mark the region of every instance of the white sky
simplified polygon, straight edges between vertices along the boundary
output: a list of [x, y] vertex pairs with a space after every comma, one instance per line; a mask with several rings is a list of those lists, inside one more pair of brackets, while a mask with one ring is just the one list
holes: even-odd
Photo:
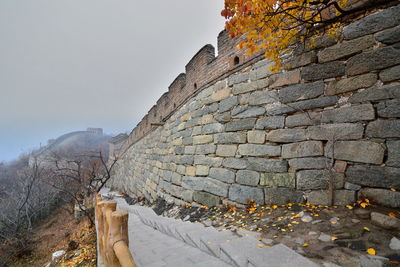
[[201, 47], [208, 43], [216, 47], [217, 35], [224, 27], [224, 20], [220, 15], [224, 0], [33, 0], [1, 0], [0, 5], [0, 161], [16, 158], [21, 152], [28, 152], [32, 149], [46, 143], [47, 139], [54, 138], [71, 131], [83, 130], [87, 127], [101, 127], [108, 133], [129, 132], [165, 91], [178, 74], [184, 71], [184, 66]]

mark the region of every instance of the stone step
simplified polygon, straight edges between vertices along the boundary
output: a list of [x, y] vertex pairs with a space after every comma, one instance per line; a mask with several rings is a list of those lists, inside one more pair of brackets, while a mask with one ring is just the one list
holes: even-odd
[[264, 249], [263, 253], [252, 253], [251, 257], [248, 257], [249, 266], [260, 267], [273, 267], [277, 266], [286, 267], [298, 266], [307, 267], [318, 267], [319, 265], [315, 263], [304, 257], [288, 247], [282, 244], [278, 244], [269, 248]]
[[[257, 245], [261, 243], [258, 240], [250, 236], [239, 238], [229, 242], [220, 245], [221, 251], [219, 258], [236, 266], [248, 266], [248, 258], [250, 258], [254, 255], [260, 254], [264, 253], [265, 249], [264, 250]], [[281, 265], [276, 265], [279, 266]]]
[[218, 258], [220, 258], [221, 252], [221, 246], [222, 244], [231, 242], [231, 241], [239, 238], [238, 236], [234, 236], [230, 231], [222, 231], [224, 232], [219, 232], [215, 235], [212, 235], [201, 237], [201, 248], [202, 250], [207, 249], [211, 252], [210, 253]]

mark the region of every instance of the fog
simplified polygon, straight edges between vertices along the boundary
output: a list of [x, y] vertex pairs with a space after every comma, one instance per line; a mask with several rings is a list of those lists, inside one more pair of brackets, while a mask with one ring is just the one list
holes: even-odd
[[167, 88], [179, 73], [184, 72], [184, 66], [203, 45], [210, 43], [215, 46], [218, 33], [223, 29], [224, 21], [219, 12], [223, 7], [223, 0], [170, 0], [164, 1], [108, 0], [2, 0], [0, 6], [0, 161], [15, 159], [21, 152], [27, 152], [46, 143], [47, 139], [54, 138], [71, 131], [83, 130], [89, 127], [102, 127], [106, 133], [130, 132]]

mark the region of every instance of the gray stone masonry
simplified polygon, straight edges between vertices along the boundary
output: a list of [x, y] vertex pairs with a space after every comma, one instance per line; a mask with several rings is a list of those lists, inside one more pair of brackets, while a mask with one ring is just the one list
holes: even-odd
[[[207, 61], [195, 57], [188, 66], [186, 77], [182, 74], [132, 132], [124, 145], [110, 185], [119, 190], [144, 197], [151, 203], [159, 196], [176, 203], [191, 202], [204, 205], [214, 205], [221, 203], [246, 204], [247, 199], [255, 199], [260, 203], [278, 203], [303, 201], [303, 194], [311, 204], [328, 203], [327, 179], [334, 177], [336, 193], [335, 203], [350, 204], [361, 190], [367, 192], [374, 198], [380, 198], [383, 205], [396, 206], [398, 195], [390, 193], [390, 199], [381, 196], [392, 188], [400, 190], [400, 5], [372, 11], [357, 18], [344, 27], [343, 38], [336, 40], [327, 36], [317, 37], [313, 46], [299, 44], [283, 61], [284, 69], [273, 74], [269, 68], [274, 63], [261, 57], [247, 57], [234, 48], [239, 40], [218, 42], [223, 49], [214, 54], [206, 54]], [[240, 64], [231, 67], [234, 56], [239, 56]], [[164, 122], [158, 126], [151, 126], [151, 122], [158, 119]], [[193, 92], [194, 82], [200, 87]], [[218, 253], [215, 247], [209, 246], [211, 250]]]

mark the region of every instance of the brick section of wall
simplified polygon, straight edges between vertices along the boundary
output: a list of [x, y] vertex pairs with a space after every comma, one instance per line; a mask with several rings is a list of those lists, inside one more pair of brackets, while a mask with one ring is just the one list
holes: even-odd
[[[186, 74], [181, 74], [134, 130], [130, 137], [130, 145], [122, 155], [111, 185], [130, 194], [142, 195], [151, 200], [161, 197], [179, 204], [185, 202], [212, 205], [216, 205], [230, 201], [242, 203], [252, 199], [261, 204], [307, 201], [316, 204], [326, 205], [328, 201], [328, 178], [332, 181], [335, 191], [335, 203], [341, 205], [353, 202], [360, 192], [383, 204], [395, 207], [400, 207], [400, 70], [400, 4], [372, 14], [345, 27], [343, 41], [335, 43], [325, 38], [317, 41], [318, 48], [300, 50], [286, 62], [292, 70], [274, 74], [269, 71], [266, 60], [245, 59], [242, 63], [251, 65], [232, 69], [232, 60], [235, 56], [244, 57], [234, 49], [237, 40], [229, 40], [223, 31], [218, 38], [218, 48], [221, 54], [215, 58], [213, 48], [207, 45], [186, 65]], [[152, 121], [164, 120], [165, 124], [155, 127], [149, 132]]]

